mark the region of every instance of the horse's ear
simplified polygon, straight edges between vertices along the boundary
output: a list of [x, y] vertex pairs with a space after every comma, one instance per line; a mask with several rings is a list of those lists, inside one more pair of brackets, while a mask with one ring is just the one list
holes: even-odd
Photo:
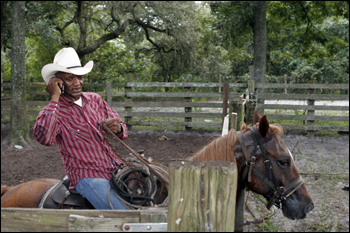
[[261, 118], [260, 112], [259, 114], [258, 110], [255, 110], [254, 113], [253, 122], [254, 126], [257, 122], [259, 122]]
[[261, 136], [261, 137], [265, 138], [268, 134], [269, 127], [269, 123], [266, 117], [266, 115], [265, 115], [262, 117], [261, 118], [259, 122], [259, 132]]

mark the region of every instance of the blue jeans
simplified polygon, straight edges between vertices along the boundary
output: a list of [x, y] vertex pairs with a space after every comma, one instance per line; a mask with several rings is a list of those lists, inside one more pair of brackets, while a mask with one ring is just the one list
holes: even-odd
[[[78, 182], [75, 188], [78, 192], [86, 198], [95, 208], [96, 209], [111, 209], [108, 199], [108, 190], [110, 185], [108, 180], [100, 178], [84, 178]], [[126, 208], [122, 203], [118, 197], [117, 197], [112, 188], [111, 188], [109, 194], [110, 192], [110, 200], [112, 204], [114, 209], [122, 210], [126, 210]]]

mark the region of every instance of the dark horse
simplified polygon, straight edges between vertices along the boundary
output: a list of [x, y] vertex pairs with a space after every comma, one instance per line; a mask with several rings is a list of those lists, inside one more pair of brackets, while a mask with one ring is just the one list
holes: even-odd
[[[308, 193], [295, 165], [291, 153], [285, 145], [280, 137], [283, 132], [281, 126], [270, 124], [265, 116], [261, 117], [257, 110], [254, 114], [254, 126], [243, 125], [240, 132], [232, 130], [226, 135], [215, 140], [194, 155], [190, 160], [195, 161], [209, 161], [218, 160], [236, 162], [238, 170], [238, 193], [247, 186], [253, 192], [263, 195], [269, 202], [267, 207], [270, 208], [273, 204], [277, 205], [282, 204], [282, 209], [285, 216], [291, 219], [301, 219], [306, 217], [306, 214], [312, 210], [314, 205], [312, 199]], [[16, 207], [37, 208], [43, 196], [49, 188], [59, 182], [59, 180], [49, 179], [40, 179], [9, 187], [1, 186], [1, 207]]]

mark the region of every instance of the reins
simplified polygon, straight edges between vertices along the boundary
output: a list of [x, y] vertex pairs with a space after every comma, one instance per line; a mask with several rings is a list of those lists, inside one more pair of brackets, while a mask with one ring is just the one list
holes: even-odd
[[[131, 148], [127, 145], [119, 138], [103, 123], [100, 124], [100, 129], [105, 139], [115, 153], [123, 162], [126, 166], [114, 171], [112, 179], [110, 181], [110, 186], [108, 192], [108, 198], [111, 209], [115, 209], [111, 206], [109, 191], [112, 186], [114, 191], [126, 208], [131, 209], [138, 209], [147, 202], [153, 207], [154, 201], [154, 197], [157, 191], [156, 182], [153, 177], [152, 174], [162, 182], [164, 186], [168, 189], [169, 185], [169, 175], [165, 168], [153, 164]], [[107, 135], [104, 130], [105, 130], [117, 141], [130, 151], [133, 158], [128, 157], [126, 159], [121, 156], [112, 145]], [[144, 190], [143, 195], [140, 189], [137, 190], [139, 196], [135, 197], [131, 196], [129, 192], [125, 191], [126, 187], [126, 183], [131, 180], [137, 180], [141, 185]], [[163, 203], [156, 205], [159, 207], [166, 207], [168, 204], [168, 197], [166, 197]], [[131, 174], [137, 174], [137, 176], [130, 177]]]

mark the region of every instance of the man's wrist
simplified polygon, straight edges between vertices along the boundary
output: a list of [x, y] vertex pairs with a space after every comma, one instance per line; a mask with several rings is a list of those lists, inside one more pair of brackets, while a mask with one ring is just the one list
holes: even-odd
[[57, 95], [52, 95], [51, 98], [52, 102], [53, 101], [59, 102], [59, 97], [61, 96]]
[[122, 134], [123, 132], [123, 128], [120, 124], [120, 130], [115, 134]]

